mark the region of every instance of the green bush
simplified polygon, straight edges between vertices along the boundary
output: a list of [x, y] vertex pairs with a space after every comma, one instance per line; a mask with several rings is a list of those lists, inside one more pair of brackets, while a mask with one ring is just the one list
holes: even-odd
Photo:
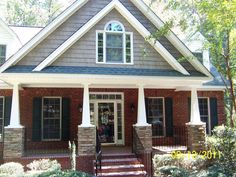
[[61, 170], [61, 165], [55, 160], [45, 159], [41, 159], [39, 160], [35, 160], [29, 164], [27, 165], [27, 169], [28, 168], [32, 171], [54, 171]]
[[46, 172], [41, 174], [37, 177], [91, 177], [91, 175], [81, 172], [77, 171], [73, 171], [70, 170], [66, 171], [62, 171]]
[[11, 162], [7, 163], [5, 163], [0, 166], [0, 177], [19, 177], [23, 176], [24, 172], [23, 166], [19, 163]]
[[236, 129], [224, 126], [218, 126], [213, 130], [213, 134], [212, 136], [207, 138], [207, 147], [213, 151], [220, 152], [220, 156], [219, 157], [214, 159], [213, 164], [223, 170], [223, 173], [229, 176], [233, 176], [234, 173], [236, 173]]
[[171, 175], [171, 177], [189, 177], [190, 174], [186, 169], [174, 166], [164, 166], [160, 168], [159, 169], [161, 177], [163, 175], [167, 175], [167, 176]]

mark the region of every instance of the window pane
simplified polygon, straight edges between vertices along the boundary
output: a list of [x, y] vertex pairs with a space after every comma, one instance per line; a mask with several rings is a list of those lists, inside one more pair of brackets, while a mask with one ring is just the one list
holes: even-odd
[[199, 108], [201, 121], [206, 123], [206, 132], [209, 133], [209, 121], [208, 121], [209, 119], [208, 100], [207, 98], [199, 98]]
[[153, 136], [164, 136], [164, 119], [163, 108], [164, 110], [163, 103], [163, 99], [161, 98], [149, 98], [148, 101], [148, 115], [147, 119], [148, 123], [152, 124], [152, 130]]
[[58, 98], [44, 98], [43, 103], [43, 139], [60, 139], [60, 126], [61, 122], [60, 118], [61, 112], [60, 108], [61, 106], [61, 100]]
[[108, 24], [106, 30], [109, 31], [123, 31], [123, 29], [121, 25], [117, 23], [113, 22], [113, 23]]
[[119, 63], [123, 63], [123, 35], [121, 34], [107, 34], [106, 43], [106, 58], [107, 62]]
[[0, 45], [0, 64], [3, 64], [6, 58], [6, 45]]
[[97, 43], [98, 47], [98, 55], [97, 53], [98, 57], [98, 62], [103, 62], [104, 61], [103, 58], [104, 58], [103, 55], [103, 33], [98, 33], [98, 42], [97, 40], [98, 44]]
[[131, 63], [131, 38], [129, 34], [126, 34], [126, 63]]

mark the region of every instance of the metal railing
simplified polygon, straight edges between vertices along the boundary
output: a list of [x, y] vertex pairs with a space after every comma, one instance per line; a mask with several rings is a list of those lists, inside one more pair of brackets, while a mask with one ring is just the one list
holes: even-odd
[[156, 127], [152, 127], [153, 139], [152, 137], [153, 145], [154, 146], [167, 146], [171, 147], [186, 146], [187, 144], [187, 131], [185, 126], [175, 126], [171, 127], [164, 127], [160, 129], [159, 129]]
[[95, 162], [95, 171], [96, 177], [98, 172], [98, 166], [101, 171], [102, 161], [102, 155], [101, 144], [100, 139], [98, 134], [98, 130], [96, 128], [96, 147]]

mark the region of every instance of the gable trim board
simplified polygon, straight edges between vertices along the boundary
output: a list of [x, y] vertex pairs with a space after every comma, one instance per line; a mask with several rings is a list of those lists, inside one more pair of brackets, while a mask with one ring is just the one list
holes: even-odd
[[[206, 75], [210, 78], [212, 79], [213, 77], [206, 67], [201, 64], [200, 62], [192, 53], [180, 39], [170, 30], [166, 37], [174, 46], [174, 47], [178, 49], [182, 55], [186, 57], [190, 57], [191, 59], [188, 60], [192, 66], [200, 72], [204, 73]], [[158, 29], [164, 26], [164, 22], [145, 4], [142, 0], [130, 0], [150, 21], [158, 28], [156, 29]]]
[[[113, 9], [115, 8], [135, 29], [145, 38], [151, 35], [151, 34], [134, 16], [117, 0], [113, 0], [104, 8], [96, 15], [91, 19], [74, 34], [68, 39], [52, 53], [33, 70], [34, 71], [40, 71], [51, 64], [59, 57], [76, 42], [85, 34], [99, 21]], [[156, 51], [160, 53], [167, 62], [176, 70], [185, 75], [190, 75], [182, 65], [178, 62], [176, 60], [158, 41], [156, 43], [154, 40], [150, 40], [149, 43], [153, 46]]]
[[79, 9], [89, 1], [87, 0], [78, 0], [80, 1], [76, 1], [63, 12], [49, 24], [44, 28], [34, 37], [27, 43], [17, 52], [3, 64], [0, 68], [0, 73], [1, 73], [10, 67], [18, 62], [26, 55], [35, 47], [41, 42], [48, 36], [63, 23]]

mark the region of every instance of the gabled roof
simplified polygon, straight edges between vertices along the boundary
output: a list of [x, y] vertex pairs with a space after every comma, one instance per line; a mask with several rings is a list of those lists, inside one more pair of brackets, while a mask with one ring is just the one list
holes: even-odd
[[[59, 56], [71, 46], [75, 42], [98, 20], [107, 14], [111, 9], [116, 8], [128, 21], [132, 21], [131, 24], [135, 24], [135, 26], [139, 33], [147, 37], [150, 33], [121, 3], [117, 0], [113, 0], [112, 2], [87, 23], [70, 38], [65, 42], [43, 61], [39, 66], [35, 68], [35, 71], [39, 71], [45, 67], [51, 64]], [[81, 0], [77, 1], [68, 8], [51, 23], [46, 27], [11, 58], [0, 68], [0, 72], [4, 71], [11, 66], [18, 62], [26, 55], [36, 46], [54, 31], [60, 25], [65, 21], [81, 7], [89, 1], [87, 0]], [[162, 55], [173, 68], [183, 74], [187, 75], [189, 74], [171, 54], [158, 42], [152, 46]], [[146, 4], [142, 0], [131, 0], [136, 7], [158, 28], [159, 28], [165, 24], [146, 6]], [[173, 45], [186, 57], [194, 57], [193, 55], [183, 43], [171, 32], [171, 33], [166, 36]], [[207, 69], [195, 58], [188, 61], [199, 71], [210, 77], [212, 76]]]
[[6, 30], [9, 34], [15, 38], [21, 43], [20, 39], [19, 38], [15, 32], [10, 28], [9, 27], [0, 17], [0, 27], [1, 27]]
[[[128, 11], [118, 0], [113, 0], [104, 8], [96, 15], [91, 19], [81, 28], [74, 34], [68, 39], [52, 53], [42, 62], [33, 70], [36, 71], [40, 71], [51, 64], [69, 48], [76, 42], [86, 33], [99, 21], [113, 9], [114, 9], [118, 10], [121, 15], [126, 18], [126, 20], [130, 22], [131, 25], [145, 38], [149, 36], [150, 36], [150, 32]], [[176, 60], [159, 42], [149, 41], [149, 42], [163, 57], [173, 68], [183, 74], [188, 75], [190, 74], [185, 70], [185, 68], [184, 67], [180, 65], [180, 63], [176, 61]]]

